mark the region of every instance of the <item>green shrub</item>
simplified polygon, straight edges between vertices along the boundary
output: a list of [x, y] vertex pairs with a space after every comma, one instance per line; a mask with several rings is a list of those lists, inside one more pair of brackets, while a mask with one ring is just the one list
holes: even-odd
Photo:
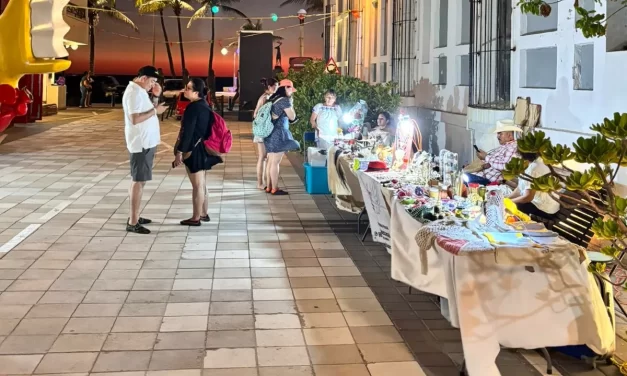
[[393, 82], [382, 84], [372, 85], [357, 78], [335, 74], [325, 73], [325, 63], [321, 61], [311, 61], [306, 63], [304, 69], [298, 72], [290, 71], [288, 75], [298, 92], [294, 96], [294, 108], [299, 120], [289, 126], [296, 140], [301, 141], [304, 132], [312, 129], [309, 121], [314, 105], [324, 102], [324, 94], [327, 89], [334, 89], [337, 95], [337, 101], [344, 111], [348, 111], [361, 99], [366, 101], [369, 109], [365, 121], [374, 124], [380, 111], [395, 112], [400, 104], [400, 95], [392, 94], [394, 86]]

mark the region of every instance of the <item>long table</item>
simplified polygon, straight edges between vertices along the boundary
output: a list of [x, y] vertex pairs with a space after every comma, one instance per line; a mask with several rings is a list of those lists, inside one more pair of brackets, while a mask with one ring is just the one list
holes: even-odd
[[[415, 236], [423, 225], [408, 214], [402, 204], [394, 199], [391, 190], [382, 187], [372, 173], [356, 172], [364, 202], [369, 215], [373, 236], [377, 231], [377, 223], [384, 223], [389, 218], [389, 238], [377, 240], [390, 246], [392, 278], [415, 288], [447, 299], [451, 324], [460, 329], [467, 371], [470, 376], [501, 376], [495, 362], [501, 346], [516, 348], [532, 349], [585, 344], [598, 354], [612, 353], [615, 349], [615, 329], [613, 323], [613, 308], [608, 309], [603, 302], [597, 282], [586, 269], [590, 262], [585, 253], [575, 247], [566, 247], [543, 257], [536, 257], [530, 252], [521, 252], [520, 257], [526, 261], [514, 260], [519, 254], [497, 254], [493, 252], [484, 252], [461, 256], [453, 254], [436, 245], [426, 251], [427, 273], [422, 273], [421, 250], [416, 243]], [[379, 194], [372, 190], [378, 184]], [[379, 198], [370, 201], [373, 195]], [[390, 211], [383, 210], [384, 204]]]

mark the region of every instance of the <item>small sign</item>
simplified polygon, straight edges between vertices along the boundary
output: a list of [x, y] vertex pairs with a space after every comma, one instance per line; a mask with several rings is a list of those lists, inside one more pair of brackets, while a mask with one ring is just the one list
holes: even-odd
[[330, 57], [325, 67], [325, 72], [327, 73], [331, 73], [340, 74], [340, 72], [338, 68], [336, 63], [332, 57]]
[[314, 59], [310, 57], [293, 57], [289, 59], [289, 67], [295, 71], [298, 71], [303, 69], [305, 65], [306, 62]]
[[81, 21], [87, 21], [87, 12], [85, 9], [76, 7], [76, 4], [69, 2], [65, 9], [66, 13], [69, 17], [71, 17]]

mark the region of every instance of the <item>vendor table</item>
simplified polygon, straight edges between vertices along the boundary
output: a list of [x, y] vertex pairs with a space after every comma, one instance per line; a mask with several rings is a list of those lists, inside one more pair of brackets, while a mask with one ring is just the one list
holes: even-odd
[[[594, 277], [586, 270], [590, 259], [576, 246], [562, 247], [547, 254], [531, 251], [501, 253], [495, 252], [478, 252], [466, 255], [454, 255], [436, 244], [426, 251], [427, 268], [424, 274], [421, 262], [421, 250], [416, 243], [415, 236], [423, 225], [408, 214], [402, 204], [394, 199], [393, 190], [383, 187], [380, 183], [382, 173], [353, 172], [357, 177], [365, 206], [369, 216], [373, 239], [387, 245], [392, 256], [391, 277], [415, 288], [447, 299], [451, 324], [460, 329], [467, 371], [469, 376], [501, 376], [495, 362], [501, 346], [528, 349], [574, 345], [586, 345], [598, 354], [613, 353], [615, 346], [615, 329]], [[342, 157], [337, 159], [344, 162], [349, 166], [348, 158]], [[351, 187], [350, 191], [353, 195], [357, 187]]]
[[392, 204], [391, 228], [392, 278], [423, 291], [447, 298], [451, 324], [460, 329], [467, 370], [470, 376], [501, 376], [495, 362], [501, 346], [529, 349], [585, 344], [598, 354], [613, 353], [615, 345], [615, 330], [594, 278], [587, 270], [589, 260], [574, 247], [551, 253], [534, 261], [524, 261], [520, 266], [510, 262], [497, 263], [494, 252], [477, 252], [470, 255], [456, 256], [436, 245], [427, 251], [428, 274], [421, 274], [420, 250], [413, 238], [422, 225], [408, 214], [402, 204], [396, 201]]

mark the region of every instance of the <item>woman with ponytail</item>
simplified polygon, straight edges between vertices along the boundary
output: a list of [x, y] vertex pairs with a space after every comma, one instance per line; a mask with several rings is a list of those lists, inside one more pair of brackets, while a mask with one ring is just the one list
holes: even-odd
[[181, 221], [181, 225], [190, 226], [200, 226], [202, 222], [209, 222], [207, 193], [205, 172], [217, 164], [222, 163], [221, 157], [208, 154], [202, 141], [209, 139], [214, 121], [213, 113], [206, 100], [208, 91], [204, 81], [198, 78], [192, 78], [185, 87], [184, 95], [191, 103], [186, 108], [181, 121], [181, 126], [178, 139], [175, 148], [175, 159], [172, 166], [176, 167], [182, 164], [186, 166], [188, 176], [192, 185], [193, 211], [192, 218]]
[[[269, 169], [265, 169], [265, 162], [267, 155], [263, 138], [255, 136], [253, 142], [257, 145], [258, 157], [256, 169], [257, 171], [257, 187], [260, 189], [265, 190], [269, 183]], [[253, 118], [256, 118], [258, 111], [278, 89], [278, 81], [272, 78], [269, 79], [263, 78], [261, 82], [265, 89], [264, 94], [259, 99], [253, 114]], [[266, 174], [264, 174], [264, 169], [266, 170]], [[265, 179], [266, 184], [263, 183]]]

